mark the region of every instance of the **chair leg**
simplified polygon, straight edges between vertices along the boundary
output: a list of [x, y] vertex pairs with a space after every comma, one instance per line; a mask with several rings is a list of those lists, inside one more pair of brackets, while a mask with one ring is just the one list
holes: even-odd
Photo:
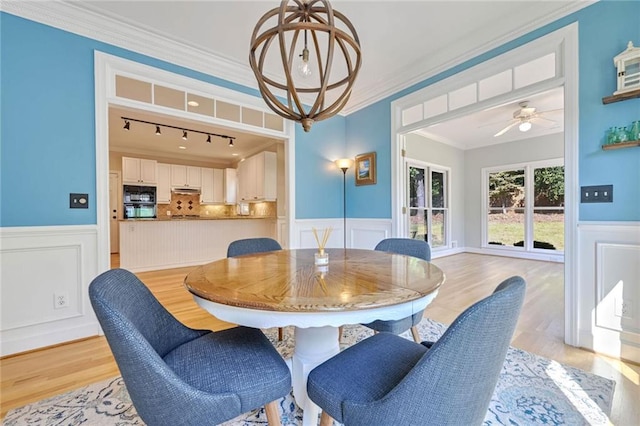
[[332, 426], [333, 424], [333, 418], [325, 411], [323, 411], [321, 416], [320, 425], [321, 426]]
[[281, 426], [281, 422], [279, 413], [279, 409], [278, 405], [277, 400], [275, 400], [265, 404], [265, 410], [269, 426]]
[[416, 326], [412, 326], [411, 328], [411, 332], [413, 336], [413, 338], [416, 343], [420, 343], [421, 342], [421, 338], [418, 331]]
[[278, 328], [278, 341], [282, 341], [283, 339], [283, 328], [279, 327], [281, 328]]

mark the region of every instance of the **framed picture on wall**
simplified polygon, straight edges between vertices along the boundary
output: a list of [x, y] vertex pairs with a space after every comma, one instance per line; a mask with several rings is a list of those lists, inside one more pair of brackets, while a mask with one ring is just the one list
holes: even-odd
[[376, 152], [372, 152], [364, 154], [357, 155], [355, 161], [355, 182], [357, 186], [362, 185], [376, 184]]

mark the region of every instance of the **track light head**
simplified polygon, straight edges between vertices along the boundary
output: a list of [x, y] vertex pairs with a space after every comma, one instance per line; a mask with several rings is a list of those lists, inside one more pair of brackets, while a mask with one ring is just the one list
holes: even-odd
[[182, 138], [183, 140], [187, 140], [188, 139], [187, 132], [186, 130], [183, 130], [183, 134]]
[[157, 135], [161, 135], [160, 126], [158, 125], [156, 125], [156, 129], [155, 134]]
[[130, 130], [130, 122], [126, 120], [125, 119], [125, 124], [123, 128], [128, 131]]
[[234, 138], [229, 138], [230, 142], [229, 140], [229, 147], [234, 147], [234, 142], [233, 144]]
[[211, 135], [207, 135], [207, 139], [206, 141], [207, 143], [211, 143]]

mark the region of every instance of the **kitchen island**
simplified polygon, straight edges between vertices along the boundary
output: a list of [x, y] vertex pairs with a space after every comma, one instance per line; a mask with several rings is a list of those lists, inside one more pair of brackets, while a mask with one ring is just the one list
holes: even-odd
[[120, 243], [120, 267], [135, 272], [139, 272], [199, 265], [226, 257], [227, 248], [230, 242], [243, 238], [264, 237], [275, 238], [277, 218], [273, 217], [240, 216], [218, 217], [203, 216], [190, 218], [128, 219], [119, 221]]

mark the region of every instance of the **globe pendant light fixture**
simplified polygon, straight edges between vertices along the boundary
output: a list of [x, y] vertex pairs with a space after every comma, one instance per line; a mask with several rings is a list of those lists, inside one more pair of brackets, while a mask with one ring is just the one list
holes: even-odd
[[[361, 55], [359, 39], [354, 27], [344, 15], [333, 9], [328, 0], [283, 0], [278, 8], [271, 9], [258, 22], [251, 37], [250, 52], [250, 65], [256, 77], [261, 94], [268, 106], [278, 115], [302, 124], [304, 130], [308, 132], [314, 122], [329, 118], [337, 114], [347, 103], [355, 80], [361, 65]], [[265, 71], [266, 67], [278, 69], [274, 72]]]

